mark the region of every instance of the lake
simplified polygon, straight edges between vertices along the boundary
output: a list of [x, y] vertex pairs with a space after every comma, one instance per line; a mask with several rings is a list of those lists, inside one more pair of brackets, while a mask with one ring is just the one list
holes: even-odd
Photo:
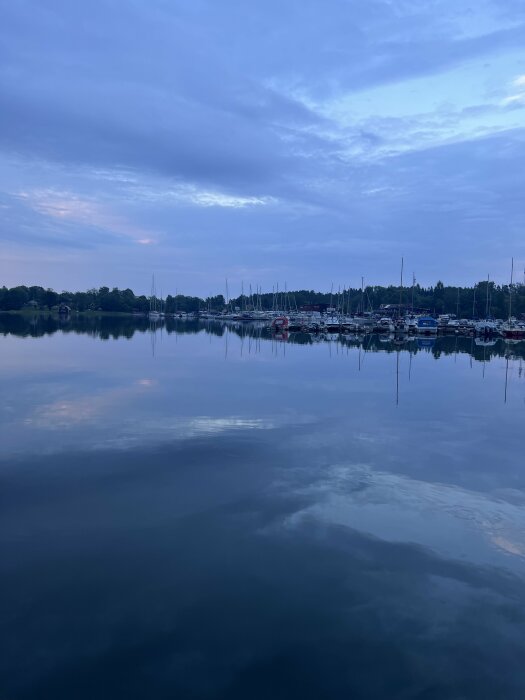
[[516, 699], [525, 696], [525, 398], [525, 343], [480, 344], [471, 338], [450, 337], [397, 343], [391, 338], [285, 336], [274, 338], [260, 327], [172, 321], [154, 329], [145, 318], [79, 318], [65, 320], [0, 315], [1, 627], [0, 696], [8, 700], [42, 698], [75, 700], [117, 698], [237, 699], [332, 698]]

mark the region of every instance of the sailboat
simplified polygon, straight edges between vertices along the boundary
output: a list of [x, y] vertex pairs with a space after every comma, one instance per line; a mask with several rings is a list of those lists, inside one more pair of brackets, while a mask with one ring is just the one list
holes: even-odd
[[491, 337], [499, 334], [499, 323], [497, 323], [491, 318], [490, 311], [490, 297], [489, 293], [490, 285], [490, 275], [487, 276], [486, 291], [486, 297], [485, 318], [480, 320], [475, 323], [474, 327], [476, 335]]
[[505, 339], [514, 340], [518, 340], [525, 339], [525, 324], [521, 322], [516, 321], [516, 319], [512, 317], [512, 301], [513, 281], [514, 261], [512, 257], [511, 272], [511, 276], [509, 288], [509, 314], [508, 321], [502, 324], [500, 328], [500, 331]]
[[401, 261], [400, 284], [400, 289], [399, 304], [397, 316], [394, 321], [394, 329], [396, 334], [404, 334], [408, 332], [408, 328], [401, 310], [402, 308], [403, 282], [403, 277], [404, 259], [402, 256]]
[[158, 308], [157, 297], [156, 299], [155, 281], [154, 274], [152, 277], [152, 284], [150, 300], [149, 317], [152, 320], [158, 320], [161, 318], [161, 314]]

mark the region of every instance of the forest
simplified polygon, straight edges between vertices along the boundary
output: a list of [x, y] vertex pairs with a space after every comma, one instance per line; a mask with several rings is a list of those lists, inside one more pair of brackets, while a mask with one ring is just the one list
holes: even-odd
[[[408, 288], [396, 286], [367, 286], [363, 290], [355, 288], [333, 290], [329, 292], [320, 292], [308, 290], [260, 292], [242, 295], [226, 300], [222, 294], [205, 298], [182, 295], [169, 295], [162, 301], [165, 313], [193, 313], [205, 310], [221, 311], [227, 307], [240, 310], [261, 309], [283, 309], [294, 310], [306, 305], [325, 304], [341, 309], [348, 313], [378, 309], [385, 304], [402, 304], [410, 308], [425, 310], [432, 314], [451, 313], [464, 318], [481, 318], [487, 316], [506, 318], [509, 314], [509, 301], [513, 315], [518, 317], [525, 314], [525, 284], [500, 285], [484, 280], [471, 287], [446, 286], [439, 280], [436, 285], [425, 288], [418, 285]], [[59, 292], [39, 286], [18, 286], [10, 288], [3, 286], [0, 290], [0, 310], [7, 311], [33, 310], [53, 311], [63, 304], [79, 312], [145, 313], [150, 309], [151, 299], [144, 295], [136, 295], [132, 290], [104, 287], [75, 292], [65, 291]]]

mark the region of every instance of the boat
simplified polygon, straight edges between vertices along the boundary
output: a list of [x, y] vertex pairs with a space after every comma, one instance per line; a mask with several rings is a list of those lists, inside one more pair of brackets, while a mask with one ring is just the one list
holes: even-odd
[[403, 335], [407, 333], [408, 333], [408, 328], [406, 323], [404, 319], [400, 318], [396, 320], [395, 320], [393, 326], [394, 324], [394, 329], [396, 334], [399, 335]]
[[342, 318], [334, 315], [325, 317], [321, 322], [321, 326], [322, 324], [326, 330], [330, 332], [338, 331], [342, 330], [344, 321]]
[[499, 328], [498, 323], [492, 320], [486, 319], [485, 320], [481, 320], [475, 323], [474, 329], [476, 334], [482, 336], [491, 336], [499, 334]]
[[289, 324], [289, 320], [287, 316], [283, 315], [274, 318], [271, 324], [271, 328], [277, 331], [288, 329]]
[[149, 313], [148, 315], [151, 320], [159, 320], [164, 317], [164, 314], [161, 314], [158, 304], [158, 300], [156, 296], [155, 278], [153, 274], [152, 279], [151, 295], [149, 301]]
[[418, 334], [429, 335], [437, 334], [438, 330], [438, 322], [435, 318], [428, 316], [422, 316], [417, 318], [417, 327], [416, 331]]
[[439, 328], [448, 326], [449, 322], [454, 319], [454, 315], [452, 314], [439, 314], [437, 320]]
[[408, 315], [410, 316], [405, 317], [405, 328], [407, 332], [412, 333], [416, 332], [417, 330], [417, 316], [412, 315]]
[[513, 280], [514, 260], [512, 257], [510, 282], [509, 289], [509, 315], [508, 320], [500, 326], [500, 331], [505, 339], [514, 340], [518, 340], [525, 339], [525, 323], [517, 321], [512, 315], [512, 298]]
[[401, 315], [403, 292], [403, 277], [404, 259], [402, 256], [401, 260], [400, 283], [400, 293], [398, 311], [396, 315], [395, 319], [393, 319], [394, 330], [397, 335], [403, 335], [409, 331], [407, 327], [404, 319]]
[[382, 317], [377, 323], [376, 328], [379, 333], [392, 333], [396, 330], [393, 322], [391, 318], [387, 317]]
[[525, 339], [525, 323], [520, 322], [513, 318], [510, 318], [509, 320], [501, 325], [499, 330], [505, 339], [520, 340]]

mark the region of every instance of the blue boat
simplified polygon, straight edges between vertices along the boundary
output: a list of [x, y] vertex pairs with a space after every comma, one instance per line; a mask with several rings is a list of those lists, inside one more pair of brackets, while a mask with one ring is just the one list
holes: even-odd
[[437, 334], [438, 328], [438, 321], [432, 317], [428, 316], [422, 316], [417, 318], [416, 333], [421, 334], [428, 335]]

